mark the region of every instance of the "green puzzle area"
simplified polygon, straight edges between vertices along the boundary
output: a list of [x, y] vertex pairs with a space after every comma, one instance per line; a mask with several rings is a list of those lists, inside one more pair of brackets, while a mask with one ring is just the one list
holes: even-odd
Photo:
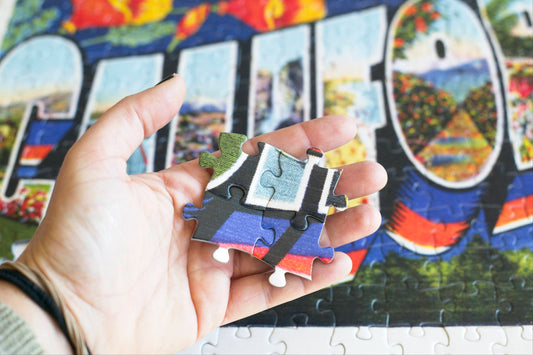
[[11, 247], [12, 243], [21, 240], [26, 240], [31, 238], [35, 232], [37, 226], [35, 225], [23, 224], [15, 220], [3, 217], [0, 217], [0, 257], [12, 258]]
[[[502, 251], [492, 247], [478, 235], [474, 235], [464, 252], [447, 261], [428, 261], [425, 257], [415, 260], [393, 253], [387, 255], [386, 261], [361, 266], [354, 280], [274, 308], [277, 326], [307, 325], [323, 326], [332, 320], [336, 326], [372, 325], [383, 326], [477, 324], [497, 325], [502, 324], [533, 324], [533, 252], [528, 249]], [[239, 321], [235, 325], [258, 324], [272, 319], [272, 311], [267, 312]]]

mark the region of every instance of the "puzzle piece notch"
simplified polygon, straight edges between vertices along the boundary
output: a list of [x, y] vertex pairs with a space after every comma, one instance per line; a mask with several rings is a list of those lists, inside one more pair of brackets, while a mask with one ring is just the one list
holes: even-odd
[[403, 349], [400, 343], [391, 345], [388, 340], [388, 328], [382, 327], [362, 327], [336, 327], [330, 342], [331, 346], [342, 346], [345, 354], [403, 354]]
[[488, 354], [493, 353], [492, 348], [494, 344], [500, 342], [505, 343], [507, 338], [505, 333], [501, 327], [496, 327], [486, 326], [482, 327], [472, 326], [448, 326], [444, 328], [449, 339], [445, 342], [438, 342], [432, 349], [434, 353], [441, 354], [453, 354], [457, 353], [474, 354]]
[[274, 193], [271, 200], [266, 208], [271, 209], [278, 208], [295, 211], [295, 215], [291, 221], [293, 227], [300, 230], [305, 230], [308, 226], [307, 218], [312, 217], [324, 224], [329, 207], [333, 206], [340, 210], [347, 208], [348, 198], [344, 195], [335, 195], [334, 191], [341, 174], [339, 170], [320, 167], [324, 154], [319, 148], [311, 148], [307, 150], [308, 161], [301, 161], [283, 152], [279, 158], [281, 174], [275, 174], [266, 170], [261, 177], [261, 186], [274, 188]]
[[[253, 183], [254, 176], [260, 160], [266, 148], [270, 151], [271, 146], [263, 142], [257, 142], [258, 154], [254, 155], [248, 155], [242, 151], [242, 145], [246, 139], [244, 135], [222, 132], [220, 138], [221, 155], [217, 157], [208, 152], [203, 152], [200, 157], [199, 162], [200, 166], [206, 168], [213, 168], [214, 172], [207, 186], [207, 191], [229, 200], [231, 196], [230, 189], [233, 187], [240, 187], [245, 193], [245, 201], [247, 198], [250, 187]], [[252, 199], [255, 203], [247, 203], [253, 208], [262, 210], [266, 207], [266, 203], [257, 202], [257, 200]], [[268, 200], [271, 194], [269, 193], [264, 199]]]
[[212, 154], [208, 152], [203, 152], [200, 156], [199, 161], [199, 165], [204, 168], [213, 168], [213, 174], [211, 178], [214, 179], [230, 169], [243, 153], [241, 147], [247, 139], [246, 135], [222, 132], [219, 139], [219, 144], [221, 153], [220, 157], [216, 157]]
[[[521, 326], [510, 326], [502, 327], [505, 334], [504, 341], [500, 342], [491, 342], [492, 347], [491, 348], [493, 354], [525, 354], [533, 352], [533, 325], [523, 325]], [[529, 338], [523, 336], [526, 331], [530, 332], [529, 333]]]
[[436, 346], [440, 344], [449, 344], [449, 339], [445, 327], [438, 327], [415, 326], [413, 327], [397, 327], [387, 328], [387, 340], [390, 347], [397, 345], [401, 346], [404, 353], [409, 354], [431, 354]]
[[248, 327], [242, 328], [228, 327], [218, 328], [219, 334], [215, 342], [204, 343], [201, 348], [202, 354], [251, 354], [256, 353], [258, 344], [260, 344], [263, 352], [270, 354], [282, 354], [286, 353], [286, 347], [284, 342], [272, 342], [273, 328], [263, 327]]

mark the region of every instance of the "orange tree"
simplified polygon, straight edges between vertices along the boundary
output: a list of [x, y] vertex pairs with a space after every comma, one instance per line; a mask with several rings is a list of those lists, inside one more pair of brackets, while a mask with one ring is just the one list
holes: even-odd
[[481, 86], [473, 89], [469, 93], [463, 104], [465, 109], [475, 122], [477, 127], [491, 146], [494, 145], [496, 135], [497, 113], [496, 108], [495, 97], [493, 92], [492, 83], [488, 82]]
[[399, 22], [398, 20], [393, 49], [393, 57], [404, 59], [406, 58], [404, 51], [405, 46], [413, 42], [419, 33], [427, 34], [431, 32], [430, 25], [442, 16], [435, 8], [434, 4], [435, 0], [427, 0], [414, 3], [403, 10], [403, 15]]
[[409, 146], [414, 155], [424, 148], [427, 143], [444, 128], [456, 112], [456, 103], [452, 96], [444, 90], [440, 90], [415, 75], [393, 72], [394, 95], [398, 119]]

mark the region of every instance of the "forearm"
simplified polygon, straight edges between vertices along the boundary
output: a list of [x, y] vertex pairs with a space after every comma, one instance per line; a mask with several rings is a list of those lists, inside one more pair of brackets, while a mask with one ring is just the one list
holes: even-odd
[[26, 323], [31, 329], [43, 351], [47, 353], [64, 354], [72, 354], [72, 349], [67, 340], [52, 317], [51, 317], [28, 297], [17, 287], [5, 281], [0, 281], [0, 302], [5, 304], [17, 313]]

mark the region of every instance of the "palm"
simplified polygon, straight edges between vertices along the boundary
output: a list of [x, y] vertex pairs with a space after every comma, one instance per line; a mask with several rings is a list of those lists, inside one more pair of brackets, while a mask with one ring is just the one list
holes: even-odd
[[[143, 137], [152, 134], [175, 114], [185, 92], [180, 80], [172, 80], [118, 105], [107, 113], [73, 148], [65, 160], [47, 215], [22, 258], [40, 268], [60, 289], [81, 326], [90, 347], [97, 352], [135, 352], [174, 351], [188, 346], [217, 326], [238, 319], [328, 285], [345, 274], [349, 268], [349, 260], [340, 253], [332, 264], [316, 264], [312, 282], [290, 277], [287, 286], [281, 289], [270, 287], [266, 273], [269, 267], [245, 254], [235, 252], [229, 264], [221, 264], [210, 258], [215, 246], [190, 240], [195, 224], [184, 220], [181, 215], [184, 205], [191, 202], [199, 206], [210, 174], [193, 161], [156, 173], [128, 176], [125, 171], [125, 160]], [[327, 151], [353, 137], [350, 121], [339, 118], [315, 121], [261, 137], [261, 139], [301, 157], [310, 143]], [[368, 206], [360, 206], [329, 218], [321, 242], [336, 246], [368, 234], [379, 224], [378, 213]], [[338, 188], [339, 192], [354, 197], [374, 192], [385, 183], [383, 170], [369, 163], [346, 167]], [[242, 149], [254, 155], [254, 142], [248, 142]], [[353, 175], [358, 175], [358, 186], [348, 183]], [[115, 142], [119, 132], [125, 141]], [[328, 268], [328, 273], [320, 273], [321, 268]]]

